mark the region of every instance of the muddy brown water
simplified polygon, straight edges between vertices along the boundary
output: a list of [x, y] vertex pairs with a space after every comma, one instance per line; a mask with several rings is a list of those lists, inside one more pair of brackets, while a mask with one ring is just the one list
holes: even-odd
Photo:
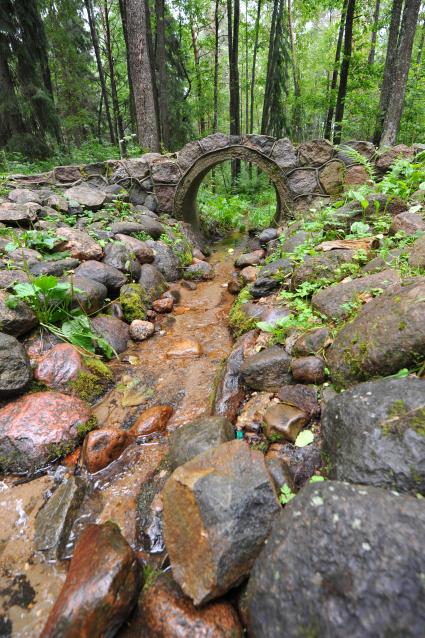
[[[117, 382], [93, 409], [101, 427], [129, 427], [140, 413], [151, 405], [170, 404], [175, 409], [167, 427], [170, 431], [210, 411], [209, 400], [220, 364], [230, 351], [232, 344], [227, 325], [227, 317], [233, 299], [224, 285], [230, 278], [236, 253], [240, 252], [239, 237], [235, 235], [215, 245], [210, 263], [214, 265], [215, 276], [212, 281], [199, 283], [193, 292], [178, 284], [171, 286], [181, 296], [173, 314], [160, 317], [160, 332], [149, 340], [133, 346], [120, 356], [120, 360], [112, 364]], [[36, 515], [55, 487], [54, 475], [58, 468], [53, 468], [46, 475], [20, 485], [16, 477], [0, 477], [0, 637], [27, 638], [39, 635], [66, 576], [67, 561], [48, 561], [35, 550], [33, 542]], [[153, 476], [167, 452], [167, 436], [158, 438], [152, 437], [141, 444], [132, 444], [119, 459], [100, 472], [87, 478], [88, 489], [77, 519], [74, 524], [66, 551], [70, 555], [76, 537], [87, 523], [113, 520], [119, 525], [124, 536], [137, 552], [140, 548], [137, 533], [137, 500], [145, 483]], [[196, 340], [202, 348], [202, 355], [172, 358], [166, 354], [184, 339]]]

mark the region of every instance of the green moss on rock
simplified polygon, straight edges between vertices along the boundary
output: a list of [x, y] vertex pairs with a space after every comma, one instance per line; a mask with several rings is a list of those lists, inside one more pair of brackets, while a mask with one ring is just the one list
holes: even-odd
[[77, 376], [69, 385], [70, 391], [81, 399], [90, 403], [99, 398], [113, 381], [113, 374], [109, 367], [103, 362], [98, 359], [92, 358], [88, 358], [84, 360], [85, 370], [80, 371]]
[[146, 312], [149, 306], [149, 299], [147, 294], [143, 287], [139, 284], [134, 283], [123, 286], [120, 293], [119, 302], [123, 311], [125, 320], [130, 323], [134, 320], [146, 320]]

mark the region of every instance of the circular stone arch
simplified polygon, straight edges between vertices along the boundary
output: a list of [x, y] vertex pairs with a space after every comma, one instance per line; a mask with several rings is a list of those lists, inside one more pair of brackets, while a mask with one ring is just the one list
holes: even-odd
[[291, 193], [282, 170], [274, 160], [253, 148], [238, 144], [224, 147], [210, 152], [203, 153], [200, 157], [196, 158], [178, 182], [174, 197], [174, 214], [177, 219], [183, 219], [196, 227], [200, 226], [196, 201], [199, 188], [204, 178], [211, 169], [224, 161], [238, 159], [252, 163], [262, 170], [271, 180], [275, 188], [277, 204], [275, 220], [278, 220], [285, 215], [289, 215], [292, 209], [292, 200]]

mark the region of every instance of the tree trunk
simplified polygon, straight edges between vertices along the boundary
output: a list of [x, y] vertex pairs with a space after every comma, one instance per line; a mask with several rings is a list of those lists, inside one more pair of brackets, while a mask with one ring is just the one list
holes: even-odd
[[268, 56], [266, 77], [264, 98], [262, 116], [261, 133], [266, 135], [269, 131], [270, 117], [270, 100], [271, 78], [273, 74], [272, 69], [274, 62], [274, 53], [277, 19], [279, 7], [279, 0], [274, 0], [269, 40], [269, 47]]
[[134, 96], [139, 145], [144, 149], [159, 152], [160, 148], [160, 140], [154, 78], [151, 60], [151, 49], [149, 42], [150, 24], [148, 23], [149, 15], [146, 4], [144, 0], [125, 0], [127, 24], [130, 68], [130, 73]]
[[383, 130], [380, 142], [380, 146], [390, 146], [395, 144], [399, 129], [401, 117], [403, 111], [407, 82], [411, 59], [413, 46], [421, 0], [406, 0], [404, 8], [397, 52], [397, 58], [394, 75], [387, 108], [384, 121]]
[[213, 106], [214, 111], [213, 116], [213, 132], [218, 132], [218, 86], [219, 64], [219, 0], [215, 0], [214, 23], [215, 38], [214, 45], [214, 83]]
[[26, 128], [21, 113], [8, 63], [7, 52], [7, 44], [3, 45], [0, 34], [0, 104], [2, 112], [2, 117], [0, 121], [0, 146], [6, 146], [11, 136], [24, 132]]
[[383, 126], [384, 121], [392, 84], [392, 79], [394, 75], [398, 47], [401, 13], [403, 4], [403, 0], [393, 0], [390, 25], [388, 39], [382, 86], [381, 89], [379, 111], [373, 139], [374, 145], [379, 145], [382, 134]]
[[103, 98], [104, 105], [110, 136], [110, 140], [113, 145], [116, 141], [114, 129], [110, 111], [109, 100], [101, 57], [98, 38], [96, 29], [94, 12], [91, 0], [85, 0], [85, 4], [87, 12], [93, 48], [94, 49], [98, 72]]
[[136, 120], [134, 98], [133, 89], [131, 79], [128, 38], [127, 21], [126, 15], [125, 0], [119, 0], [119, 5], [122, 27], [126, 51], [126, 57], [127, 75], [129, 90], [129, 113], [132, 126], [134, 131], [136, 127]]
[[191, 25], [191, 30], [192, 46], [194, 57], [195, 70], [196, 82], [196, 86], [198, 102], [198, 120], [199, 132], [202, 137], [205, 133], [205, 123], [203, 99], [203, 95], [202, 78], [200, 66], [200, 58], [198, 46], [197, 41], [197, 35], [195, 31], [194, 25], [192, 20]]
[[416, 75], [418, 75], [419, 69], [421, 62], [422, 58], [422, 54], [425, 42], [425, 17], [422, 24], [420, 40], [419, 42], [416, 60], [416, 64], [417, 68], [416, 71]]
[[378, 25], [380, 10], [380, 0], [376, 0], [374, 13], [373, 18], [373, 28], [371, 36], [371, 44], [368, 59], [368, 64], [373, 65], [375, 60], [376, 46], [377, 37]]
[[155, 0], [156, 24], [157, 32], [156, 51], [156, 55], [158, 74], [158, 91], [159, 113], [161, 136], [161, 141], [166, 149], [170, 149], [170, 137], [167, 88], [166, 56], [165, 37], [165, 4], [164, 0]]
[[[228, 20], [228, 42], [229, 64], [229, 88], [230, 100], [229, 105], [230, 127], [230, 134], [237, 136], [241, 135], [240, 118], [240, 93], [239, 70], [239, 35], [240, 13], [240, 0], [234, 0], [234, 6], [232, 6], [232, 0], [227, 0]], [[240, 160], [232, 160], [232, 183], [234, 188], [238, 176], [240, 172]]]
[[341, 140], [342, 125], [344, 113], [345, 103], [347, 88], [349, 69], [352, 51], [352, 37], [354, 16], [355, 4], [356, 0], [348, 0], [346, 14], [344, 38], [344, 47], [343, 56], [340, 73], [340, 81], [336, 105], [335, 114], [334, 144], [339, 144]]
[[292, 20], [292, 0], [288, 0], [288, 27], [290, 39], [292, 66], [295, 102], [292, 119], [292, 128], [294, 141], [300, 141], [301, 139], [302, 114], [301, 97], [301, 89], [300, 76], [297, 61], [295, 46], [295, 41]]
[[258, 50], [259, 34], [259, 25], [260, 21], [262, 0], [258, 0], [257, 7], [257, 11], [255, 25], [255, 38], [254, 42], [253, 55], [251, 75], [251, 83], [250, 90], [251, 88], [250, 105], [250, 130], [251, 135], [254, 131], [254, 105], [255, 91], [256, 69], [257, 54]]
[[344, 0], [342, 9], [335, 56], [335, 60], [329, 92], [329, 105], [326, 120], [324, 135], [325, 138], [332, 141], [332, 126], [335, 104], [335, 93], [338, 81], [339, 67], [344, 31], [347, 6], [347, 0]]
[[125, 153], [124, 127], [119, 105], [115, 71], [115, 66], [113, 57], [109, 18], [109, 11], [108, 0], [104, 0], [104, 13], [103, 18], [105, 43], [108, 61], [111, 90], [113, 112], [114, 116], [116, 138], [120, 141], [120, 148], [123, 148]]

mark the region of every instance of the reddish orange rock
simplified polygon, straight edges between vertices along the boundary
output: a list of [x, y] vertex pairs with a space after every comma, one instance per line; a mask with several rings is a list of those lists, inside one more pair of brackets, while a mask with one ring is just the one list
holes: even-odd
[[140, 586], [140, 568], [135, 554], [122, 535], [117, 525], [111, 521], [101, 525], [91, 524], [87, 526], [77, 541], [65, 583], [50, 613], [40, 638], [103, 638], [107, 636], [114, 636], [131, 612], [136, 602]]
[[34, 376], [36, 380], [52, 387], [59, 387], [74, 379], [83, 368], [82, 358], [75, 348], [71, 344], [62, 343], [53, 347], [45, 354], [39, 360], [34, 372]]
[[[239, 638], [244, 634], [236, 612], [228, 602], [216, 602], [208, 604], [199, 609], [195, 607], [189, 598], [184, 595], [180, 588], [173, 580], [169, 574], [162, 574], [151, 587], [144, 590], [139, 600], [139, 606], [136, 616], [130, 626], [128, 637], [154, 636], [158, 638]], [[128, 638], [126, 633], [123, 638]]]
[[173, 408], [168, 405], [160, 405], [149, 408], [141, 413], [129, 431], [129, 434], [136, 437], [139, 436], [144, 436], [156, 432], [163, 432], [173, 412]]
[[7, 471], [19, 471], [34, 470], [40, 467], [53, 458], [64, 454], [70, 451], [78, 439], [77, 427], [84, 424], [91, 418], [91, 407], [83, 401], [59, 392], [50, 391], [29, 394], [9, 403], [0, 410], [0, 458]]
[[83, 462], [89, 472], [94, 473], [99, 471], [104, 468], [119, 457], [130, 441], [128, 434], [125, 431], [111, 428], [92, 430], [85, 438], [82, 451], [82, 456]]
[[153, 301], [152, 306], [153, 310], [158, 313], [167, 313], [171, 312], [173, 308], [174, 302], [173, 298], [169, 297], [165, 298], [163, 298]]

